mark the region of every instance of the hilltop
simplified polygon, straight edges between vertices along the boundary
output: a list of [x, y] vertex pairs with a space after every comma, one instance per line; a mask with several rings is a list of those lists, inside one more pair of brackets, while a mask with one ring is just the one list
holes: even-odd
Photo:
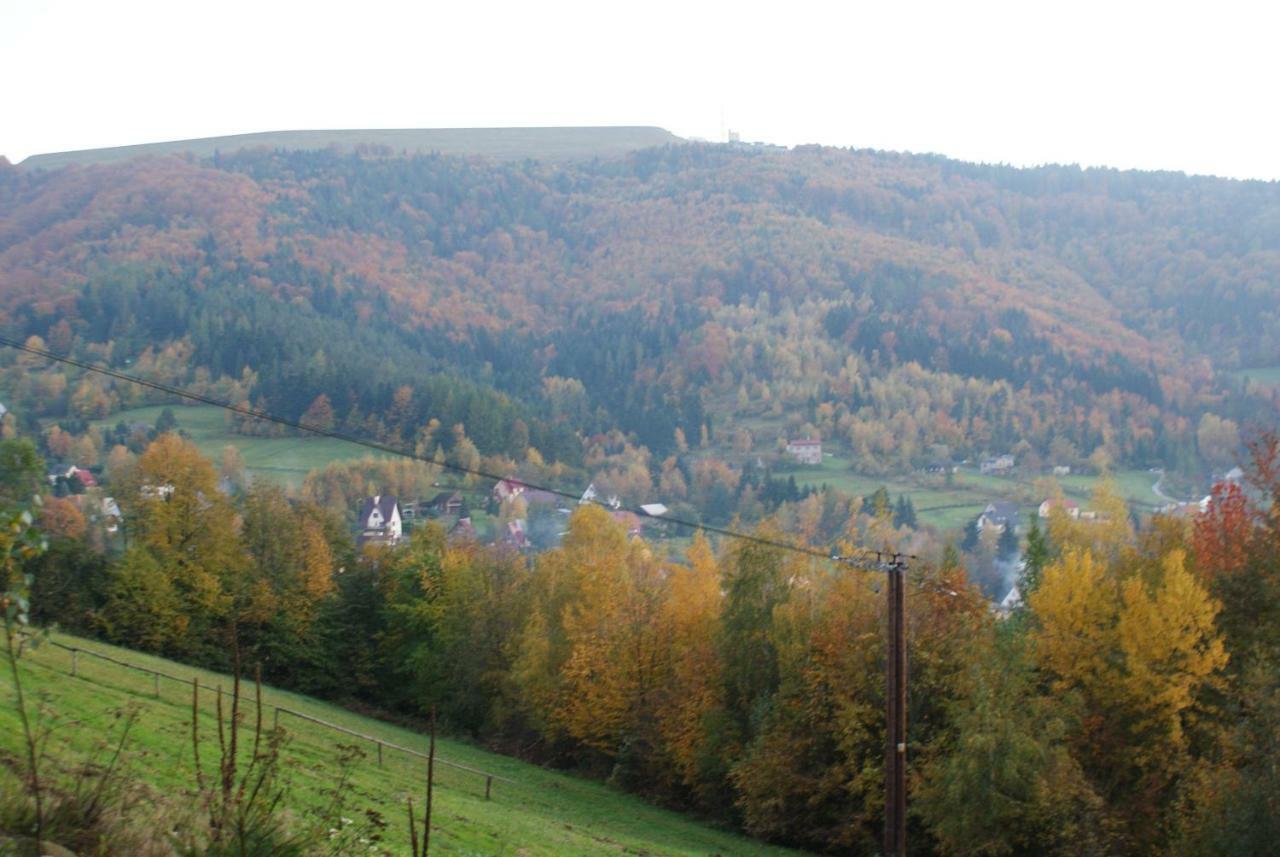
[[650, 126], [580, 127], [295, 130], [262, 132], [32, 155], [17, 164], [18, 168], [54, 170], [67, 166], [118, 163], [139, 157], [188, 153], [202, 158], [231, 154], [246, 149], [313, 151], [331, 149], [349, 152], [359, 149], [397, 155], [438, 153], [452, 155], [475, 155], [507, 160], [531, 158], [553, 160], [615, 156], [638, 149], [677, 142], [681, 139], [663, 129]]

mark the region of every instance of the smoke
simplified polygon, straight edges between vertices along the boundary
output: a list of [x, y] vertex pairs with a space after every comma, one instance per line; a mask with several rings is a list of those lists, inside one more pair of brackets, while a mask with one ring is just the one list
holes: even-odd
[[996, 595], [995, 601], [999, 602], [1005, 597], [1017, 582], [1021, 575], [1025, 564], [1022, 554], [1020, 553], [1009, 559], [995, 559], [994, 566], [1001, 581], [1002, 587]]

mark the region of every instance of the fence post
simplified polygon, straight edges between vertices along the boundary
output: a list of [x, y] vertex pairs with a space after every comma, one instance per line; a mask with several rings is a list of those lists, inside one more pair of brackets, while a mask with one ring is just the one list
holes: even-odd
[[377, 751], [377, 762], [380, 768], [383, 763], [383, 745], [381, 741], [376, 741]]
[[78, 655], [78, 649], [73, 648], [71, 651], [71, 670], [70, 674], [73, 678], [77, 675]]
[[485, 793], [485, 799], [486, 801], [490, 800], [491, 792], [492, 780], [492, 776], [486, 776]]

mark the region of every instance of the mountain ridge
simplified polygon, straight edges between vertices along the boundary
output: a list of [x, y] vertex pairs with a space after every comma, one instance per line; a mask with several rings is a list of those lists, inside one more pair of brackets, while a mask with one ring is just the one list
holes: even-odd
[[[699, 438], [759, 451], [786, 436], [820, 435], [872, 472], [905, 472], [951, 453], [970, 458], [1021, 445], [1044, 460], [1123, 462], [1139, 467], [1205, 460], [1227, 468], [1238, 428], [1272, 413], [1278, 403], [1233, 389], [1227, 370], [1280, 365], [1280, 187], [1154, 174], [982, 167], [928, 157], [810, 147], [792, 149], [688, 143], [575, 162], [252, 148], [214, 158], [143, 158], [66, 170], [0, 169], [0, 324], [9, 336], [43, 336], [59, 350], [133, 360], [172, 346], [174, 380], [205, 370], [247, 400], [264, 399], [293, 419], [326, 395], [345, 429], [374, 437], [409, 436], [420, 423], [463, 424], [482, 452], [581, 462], [594, 439], [621, 429], [660, 460]], [[85, 416], [104, 400], [86, 394], [55, 406]], [[407, 409], [394, 401], [401, 387], [418, 390]]]
[[543, 158], [553, 160], [616, 155], [637, 149], [681, 141], [679, 137], [657, 126], [533, 126], [525, 127], [430, 128], [412, 129], [306, 129], [267, 131], [34, 154], [14, 165], [20, 169], [56, 169], [70, 165], [116, 163], [143, 156], [188, 153], [201, 157], [232, 154], [241, 150], [259, 148], [311, 151], [334, 147], [351, 151], [363, 147], [388, 147], [392, 153], [478, 155], [500, 159]]

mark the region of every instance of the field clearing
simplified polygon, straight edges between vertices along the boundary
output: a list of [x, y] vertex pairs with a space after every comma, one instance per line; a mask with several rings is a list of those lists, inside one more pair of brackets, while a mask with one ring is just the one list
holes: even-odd
[[[486, 802], [484, 777], [437, 763], [431, 853], [466, 855], [555, 855], [639, 854], [660, 855], [781, 855], [802, 853], [764, 845], [703, 825], [597, 783], [545, 770], [447, 738], [437, 741], [438, 757], [513, 780], [493, 782], [492, 799]], [[188, 794], [194, 789], [190, 679], [230, 689], [230, 677], [63, 634], [53, 634], [55, 641], [173, 675], [188, 683], [161, 679], [159, 699], [151, 676], [81, 654], [76, 661], [77, 678], [70, 676], [71, 653], [46, 644], [23, 658], [21, 669], [29, 693], [41, 697], [44, 708], [80, 725], [56, 730], [51, 748], [55, 756], [94, 747], [118, 729], [117, 711], [135, 706], [141, 711], [128, 745], [126, 768], [161, 794]], [[396, 854], [409, 852], [404, 800], [411, 794], [420, 807], [426, 762], [386, 748], [379, 768], [374, 745], [285, 714], [279, 724], [289, 734], [282, 757], [290, 812], [303, 819], [330, 805], [330, 791], [340, 771], [338, 745], [361, 745], [365, 756], [351, 768], [351, 792], [339, 815], [360, 820], [371, 809], [387, 820], [385, 844]], [[272, 706], [283, 706], [407, 748], [427, 752], [426, 735], [372, 719], [296, 694], [264, 687], [264, 724], [270, 729]], [[218, 753], [212, 691], [201, 691], [201, 759], [206, 775], [217, 768]], [[10, 684], [0, 716], [0, 747], [18, 750], [19, 733]], [[253, 721], [252, 686], [243, 699], [249, 724]], [[252, 732], [240, 736], [247, 757]]]
[[188, 152], [200, 157], [230, 154], [242, 149], [321, 150], [333, 147], [349, 151], [362, 146], [387, 147], [393, 153], [419, 154], [436, 152], [448, 155], [490, 157], [499, 160], [521, 160], [527, 158], [555, 160], [616, 156], [642, 148], [680, 142], [680, 138], [663, 129], [650, 126], [587, 126], [571, 127], [298, 130], [275, 131], [33, 155], [18, 163], [21, 169], [55, 169], [72, 164], [97, 164], [119, 162], [142, 156], [158, 156]]
[[[359, 458], [369, 455], [381, 457], [386, 455], [355, 444], [326, 437], [296, 436], [277, 438], [255, 437], [232, 433], [226, 424], [226, 410], [210, 405], [172, 405], [172, 410], [178, 422], [178, 428], [186, 433], [202, 453], [216, 462], [220, 461], [225, 447], [229, 445], [238, 448], [251, 477], [294, 488], [299, 487], [308, 472], [333, 462]], [[120, 412], [94, 423], [103, 429], [110, 429], [120, 422], [154, 424], [165, 406], [148, 406]]]
[[[819, 467], [803, 467], [778, 471], [776, 475], [783, 477], [794, 476], [798, 484], [818, 487], [824, 484], [854, 496], [867, 496], [883, 485], [895, 500], [903, 494], [909, 497], [921, 522], [944, 530], [962, 527], [982, 511], [988, 503], [998, 500], [1019, 503], [1028, 515], [1045, 498], [1036, 496], [1031, 479], [984, 475], [971, 468], [963, 468], [952, 476], [950, 486], [942, 476], [929, 476], [919, 473], [908, 476], [876, 477], [858, 473], [850, 469], [848, 459], [832, 455]], [[1150, 489], [1159, 476], [1143, 470], [1129, 469], [1112, 474], [1119, 492], [1130, 503], [1146, 510], [1153, 510], [1164, 502]], [[1084, 475], [1073, 475], [1057, 479], [1065, 494], [1081, 502], [1086, 501], [1101, 477]]]

